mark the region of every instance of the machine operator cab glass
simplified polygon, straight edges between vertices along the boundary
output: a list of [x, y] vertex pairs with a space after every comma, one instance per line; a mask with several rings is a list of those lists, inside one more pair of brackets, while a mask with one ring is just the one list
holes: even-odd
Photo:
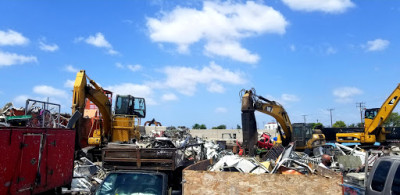
[[295, 137], [291, 138], [296, 141], [296, 146], [303, 147], [306, 145], [306, 140], [312, 138], [313, 131], [312, 130], [311, 124], [299, 123], [294, 123], [292, 124], [293, 130], [293, 136]]
[[140, 118], [145, 118], [146, 112], [145, 98], [139, 98], [128, 95], [123, 96], [121, 95], [117, 95], [116, 99], [115, 114], [126, 115], [135, 115]]
[[365, 118], [368, 119], [374, 119], [377, 114], [379, 110], [379, 108], [373, 108], [371, 109], [366, 109], [365, 112]]

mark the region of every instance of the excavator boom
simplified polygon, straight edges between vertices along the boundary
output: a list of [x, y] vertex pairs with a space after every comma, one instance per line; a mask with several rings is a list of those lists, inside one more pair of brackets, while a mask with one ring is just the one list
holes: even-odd
[[[87, 85], [87, 76], [84, 70], [77, 73], [76, 79], [74, 85], [73, 96], [72, 109], [72, 113], [78, 111], [83, 114], [85, 106], [86, 98], [87, 98], [91, 101], [98, 107], [100, 112], [102, 116], [103, 124], [103, 129], [101, 133], [101, 137], [107, 137], [110, 135], [112, 118], [111, 104], [108, 98], [104, 93], [103, 89], [95, 82], [89, 78], [91, 85], [93, 86]], [[78, 128], [81, 128], [81, 123], [82, 125], [81, 119], [78, 123]], [[78, 130], [78, 135], [82, 132]], [[83, 135], [79, 135], [80, 139]]]
[[274, 101], [271, 101], [263, 97], [258, 96], [254, 93], [254, 89], [251, 90], [246, 90], [242, 98], [242, 109], [241, 107], [242, 115], [242, 126], [244, 142], [244, 146], [248, 148], [252, 148], [254, 140], [255, 135], [259, 136], [258, 135], [256, 126], [256, 122], [254, 114], [255, 110], [269, 115], [275, 118], [282, 127], [283, 132], [279, 131], [282, 139], [282, 143], [285, 147], [287, 145], [291, 142], [292, 132], [292, 128], [291, 123], [286, 111], [281, 105]]
[[399, 101], [400, 91], [400, 83], [391, 94], [385, 101], [377, 113], [373, 120], [369, 120], [367, 117], [365, 120], [365, 133], [371, 134], [378, 128], [376, 127], [381, 127], [386, 120], [392, 112], [396, 106]]
[[383, 124], [387, 119], [394, 109], [398, 103], [400, 98], [400, 83], [397, 86], [387, 99], [385, 101], [380, 108], [368, 109], [365, 112], [365, 119], [364, 132], [338, 133], [336, 134], [336, 138], [337, 142], [357, 142], [363, 144], [373, 144], [376, 142], [386, 142], [386, 134], [388, 133], [383, 126]]
[[278, 129], [280, 135], [276, 143], [282, 143], [283, 146], [287, 146], [291, 142], [296, 142], [296, 149], [300, 150], [307, 149], [311, 149], [325, 144], [325, 137], [321, 131], [317, 132], [313, 131], [310, 124], [300, 123], [296, 123], [292, 124], [288, 115], [288, 114], [282, 105], [274, 101], [269, 100], [261, 96], [257, 96], [254, 89], [250, 90], [243, 90], [244, 94], [242, 97], [242, 120], [243, 142], [244, 147], [250, 149], [254, 146], [253, 143], [254, 135], [257, 134], [258, 135], [256, 127], [256, 120], [253, 112], [257, 111], [269, 115], [276, 119], [279, 124]]

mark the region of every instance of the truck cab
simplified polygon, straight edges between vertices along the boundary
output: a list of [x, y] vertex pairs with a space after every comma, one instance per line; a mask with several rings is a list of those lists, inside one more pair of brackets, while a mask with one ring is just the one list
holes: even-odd
[[380, 195], [381, 194], [400, 194], [400, 156], [386, 156], [380, 158], [375, 162], [373, 167], [369, 175], [366, 187], [366, 194]]

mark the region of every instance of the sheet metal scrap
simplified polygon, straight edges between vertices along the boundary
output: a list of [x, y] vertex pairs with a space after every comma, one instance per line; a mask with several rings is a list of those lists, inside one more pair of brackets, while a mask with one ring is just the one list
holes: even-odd
[[227, 155], [223, 157], [222, 157], [217, 163], [208, 170], [212, 171], [226, 171], [233, 172], [250, 173], [259, 174], [263, 173], [267, 173], [268, 171], [263, 165], [254, 158], [247, 158], [241, 157], [234, 155]]
[[282, 153], [285, 149], [281, 144], [277, 144], [275, 145], [274, 145], [271, 149], [266, 152], [266, 154], [262, 155], [262, 159], [263, 161], [270, 160], [276, 160]]
[[75, 163], [73, 175], [73, 179], [71, 183], [71, 189], [62, 188], [64, 194], [65, 193], [74, 193], [78, 192], [81, 194], [90, 194], [94, 187], [100, 184], [105, 177], [106, 173], [104, 169], [96, 164], [92, 162], [88, 159], [84, 157], [79, 160], [75, 161]]

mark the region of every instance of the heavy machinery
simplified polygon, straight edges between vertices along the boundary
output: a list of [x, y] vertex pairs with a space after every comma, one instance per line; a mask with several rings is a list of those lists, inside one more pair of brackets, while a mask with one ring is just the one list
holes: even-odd
[[363, 144], [368, 145], [373, 144], [376, 142], [381, 142], [381, 143], [386, 141], [386, 134], [390, 133], [383, 127], [383, 124], [392, 112], [395, 107], [399, 101], [400, 91], [400, 83], [398, 85], [382, 105], [381, 108], [374, 108], [365, 110], [364, 127], [364, 132], [336, 133], [336, 142], [343, 142], [347, 143], [351, 142], [354, 143], [354, 142]]
[[[145, 117], [146, 113], [145, 99], [134, 97], [130, 95], [116, 95], [115, 113], [113, 115], [111, 107], [112, 103], [109, 97], [105, 95], [105, 91], [94, 81], [87, 76], [84, 70], [79, 71], [77, 74], [74, 86], [72, 108], [72, 113], [79, 111], [80, 113], [84, 113], [85, 106], [87, 98], [96, 105], [100, 112], [102, 122], [99, 129], [96, 129], [88, 135], [83, 135], [82, 127], [84, 126], [81, 118], [78, 122], [77, 131], [77, 143], [79, 148], [80, 139], [88, 138], [87, 143], [90, 145], [99, 146], [108, 142], [119, 142], [130, 143], [136, 139], [140, 139], [139, 127], [141, 119]], [[86, 84], [88, 79], [91, 85]]]
[[311, 125], [302, 123], [291, 123], [288, 115], [283, 106], [276, 102], [267, 99], [261, 96], [256, 95], [254, 89], [249, 90], [243, 90], [241, 112], [242, 110], [242, 119], [243, 141], [244, 148], [248, 150], [248, 154], [253, 155], [252, 149], [256, 143], [258, 134], [257, 132], [256, 123], [254, 112], [258, 111], [271, 116], [275, 118], [279, 124], [278, 129], [280, 135], [277, 142], [282, 144], [283, 146], [287, 146], [291, 142], [296, 142], [296, 149], [300, 150], [307, 149], [311, 149], [325, 144], [325, 137], [322, 132], [317, 130], [313, 132]]
[[144, 126], [151, 126], [153, 124], [156, 126], [162, 126], [162, 124], [161, 123], [157, 121], [153, 118], [152, 120], [148, 121], [147, 120], [144, 124]]

